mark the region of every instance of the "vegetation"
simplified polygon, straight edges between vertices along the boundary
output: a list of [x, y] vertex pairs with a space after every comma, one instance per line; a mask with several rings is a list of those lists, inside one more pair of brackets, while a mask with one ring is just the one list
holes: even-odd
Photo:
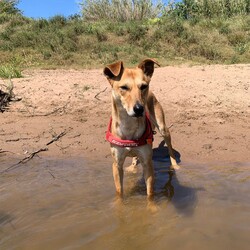
[[0, 78], [18, 78], [22, 77], [22, 74], [20, 69], [14, 65], [10, 64], [6, 64], [4, 65], [0, 65]]
[[0, 14], [19, 14], [21, 13], [19, 9], [16, 6], [16, 4], [19, 2], [15, 0], [0, 0]]
[[82, 13], [85, 20], [97, 21], [102, 20], [108, 20], [117, 21], [124, 22], [122, 21], [140, 20], [158, 17], [162, 11], [163, 5], [161, 1], [154, 2], [156, 1], [146, 0], [110, 0], [112, 1], [106, 0], [86, 0], [81, 3], [82, 9]]
[[250, 63], [250, 29], [249, 0], [184, 0], [180, 2], [171, 2], [165, 7], [161, 2], [141, 0], [134, 1], [102, 0], [82, 1], [82, 15], [74, 15], [67, 18], [59, 15], [48, 19], [33, 19], [25, 17], [16, 7], [16, 1], [0, 0], [0, 77], [13, 77], [19, 73], [21, 68], [36, 67], [78, 67], [85, 68], [100, 67], [107, 63], [122, 59], [129, 64], [133, 64], [146, 57], [152, 57], [158, 59], [163, 65], [181, 63]]

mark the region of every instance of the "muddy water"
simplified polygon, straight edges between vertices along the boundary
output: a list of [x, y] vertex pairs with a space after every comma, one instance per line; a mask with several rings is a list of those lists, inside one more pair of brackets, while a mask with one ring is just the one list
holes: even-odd
[[[141, 178], [141, 173], [125, 175], [125, 198], [122, 205], [115, 197], [110, 160], [106, 160], [102, 162], [86, 161], [82, 159], [69, 159], [65, 160], [37, 158], [7, 173], [0, 175], [0, 249], [122, 249], [228, 249], [249, 249], [250, 239], [250, 171], [249, 164], [209, 164], [205, 165], [181, 163], [182, 169], [173, 175], [168, 172], [169, 161], [156, 155], [155, 160], [156, 192], [154, 213], [148, 207], [145, 194], [145, 186]], [[5, 168], [13, 162], [2, 162], [0, 157], [0, 170]]]

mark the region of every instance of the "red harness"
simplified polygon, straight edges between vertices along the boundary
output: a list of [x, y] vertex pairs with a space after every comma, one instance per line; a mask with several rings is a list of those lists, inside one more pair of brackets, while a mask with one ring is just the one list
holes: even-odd
[[146, 114], [146, 129], [144, 133], [140, 139], [136, 140], [123, 140], [114, 136], [111, 132], [112, 120], [112, 116], [110, 119], [109, 126], [108, 124], [108, 129], [106, 133], [106, 140], [110, 142], [112, 144], [122, 147], [136, 147], [148, 144], [152, 144], [153, 140], [153, 136], [154, 132], [152, 129], [151, 123], [149, 119], [148, 114]]

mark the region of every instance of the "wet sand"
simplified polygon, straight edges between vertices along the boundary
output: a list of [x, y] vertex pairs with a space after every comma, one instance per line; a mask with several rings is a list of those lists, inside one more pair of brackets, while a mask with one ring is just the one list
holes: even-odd
[[[16, 156], [20, 158], [42, 147], [55, 136], [63, 131], [67, 133], [61, 140], [49, 146], [49, 150], [40, 154], [45, 156], [60, 157], [80, 156], [91, 159], [102, 159], [110, 156], [109, 147], [104, 138], [111, 111], [110, 97], [112, 89], [100, 70], [79, 71], [73, 70], [32, 70], [24, 72], [24, 78], [18, 79], [13, 79], [15, 95], [23, 99], [19, 102], [12, 103], [8, 112], [0, 114], [0, 142], [2, 151], [10, 151], [4, 155], [9, 158]], [[188, 67], [188, 66], [156, 68], [150, 86], [161, 103], [165, 111], [167, 125], [172, 126], [171, 131], [174, 148], [179, 152], [185, 161], [199, 162], [249, 162], [250, 120], [250, 73], [250, 65], [234, 65], [228, 66], [212, 65]], [[157, 147], [161, 140], [160, 135], [156, 134], [155, 146]], [[1, 158], [6, 157], [0, 153]]]

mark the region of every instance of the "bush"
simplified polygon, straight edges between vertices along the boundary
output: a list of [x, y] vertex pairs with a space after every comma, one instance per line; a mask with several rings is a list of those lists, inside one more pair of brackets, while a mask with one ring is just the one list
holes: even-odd
[[161, 12], [163, 5], [161, 1], [141, 0], [84, 0], [80, 3], [82, 10], [82, 14], [84, 19], [93, 21], [108, 20], [120, 21], [143, 20], [157, 17]]
[[237, 15], [246, 15], [250, 13], [250, 0], [212, 0], [214, 1], [208, 0], [184, 0], [181, 2], [177, 2], [173, 1], [168, 7], [165, 14], [170, 15], [177, 16], [184, 19], [190, 19], [200, 17], [212, 18], [213, 17], [229, 17]]
[[129, 27], [128, 28], [129, 40], [130, 44], [132, 41], [132, 43], [140, 41], [141, 39], [145, 39], [146, 33], [147, 35], [148, 27], [148, 26], [140, 24], [141, 23], [131, 23]]
[[3, 78], [7, 78], [5, 79], [12, 78], [18, 78], [22, 77], [22, 75], [20, 69], [14, 65], [8, 64], [0, 66], [0, 77]]
[[49, 24], [49, 21], [46, 19], [43, 18], [39, 19], [33, 22], [32, 28], [36, 30], [40, 30], [48, 28]]
[[67, 18], [61, 15], [57, 15], [55, 16], [50, 18], [49, 20], [49, 24], [55, 28], [60, 28], [66, 25], [67, 23]]

